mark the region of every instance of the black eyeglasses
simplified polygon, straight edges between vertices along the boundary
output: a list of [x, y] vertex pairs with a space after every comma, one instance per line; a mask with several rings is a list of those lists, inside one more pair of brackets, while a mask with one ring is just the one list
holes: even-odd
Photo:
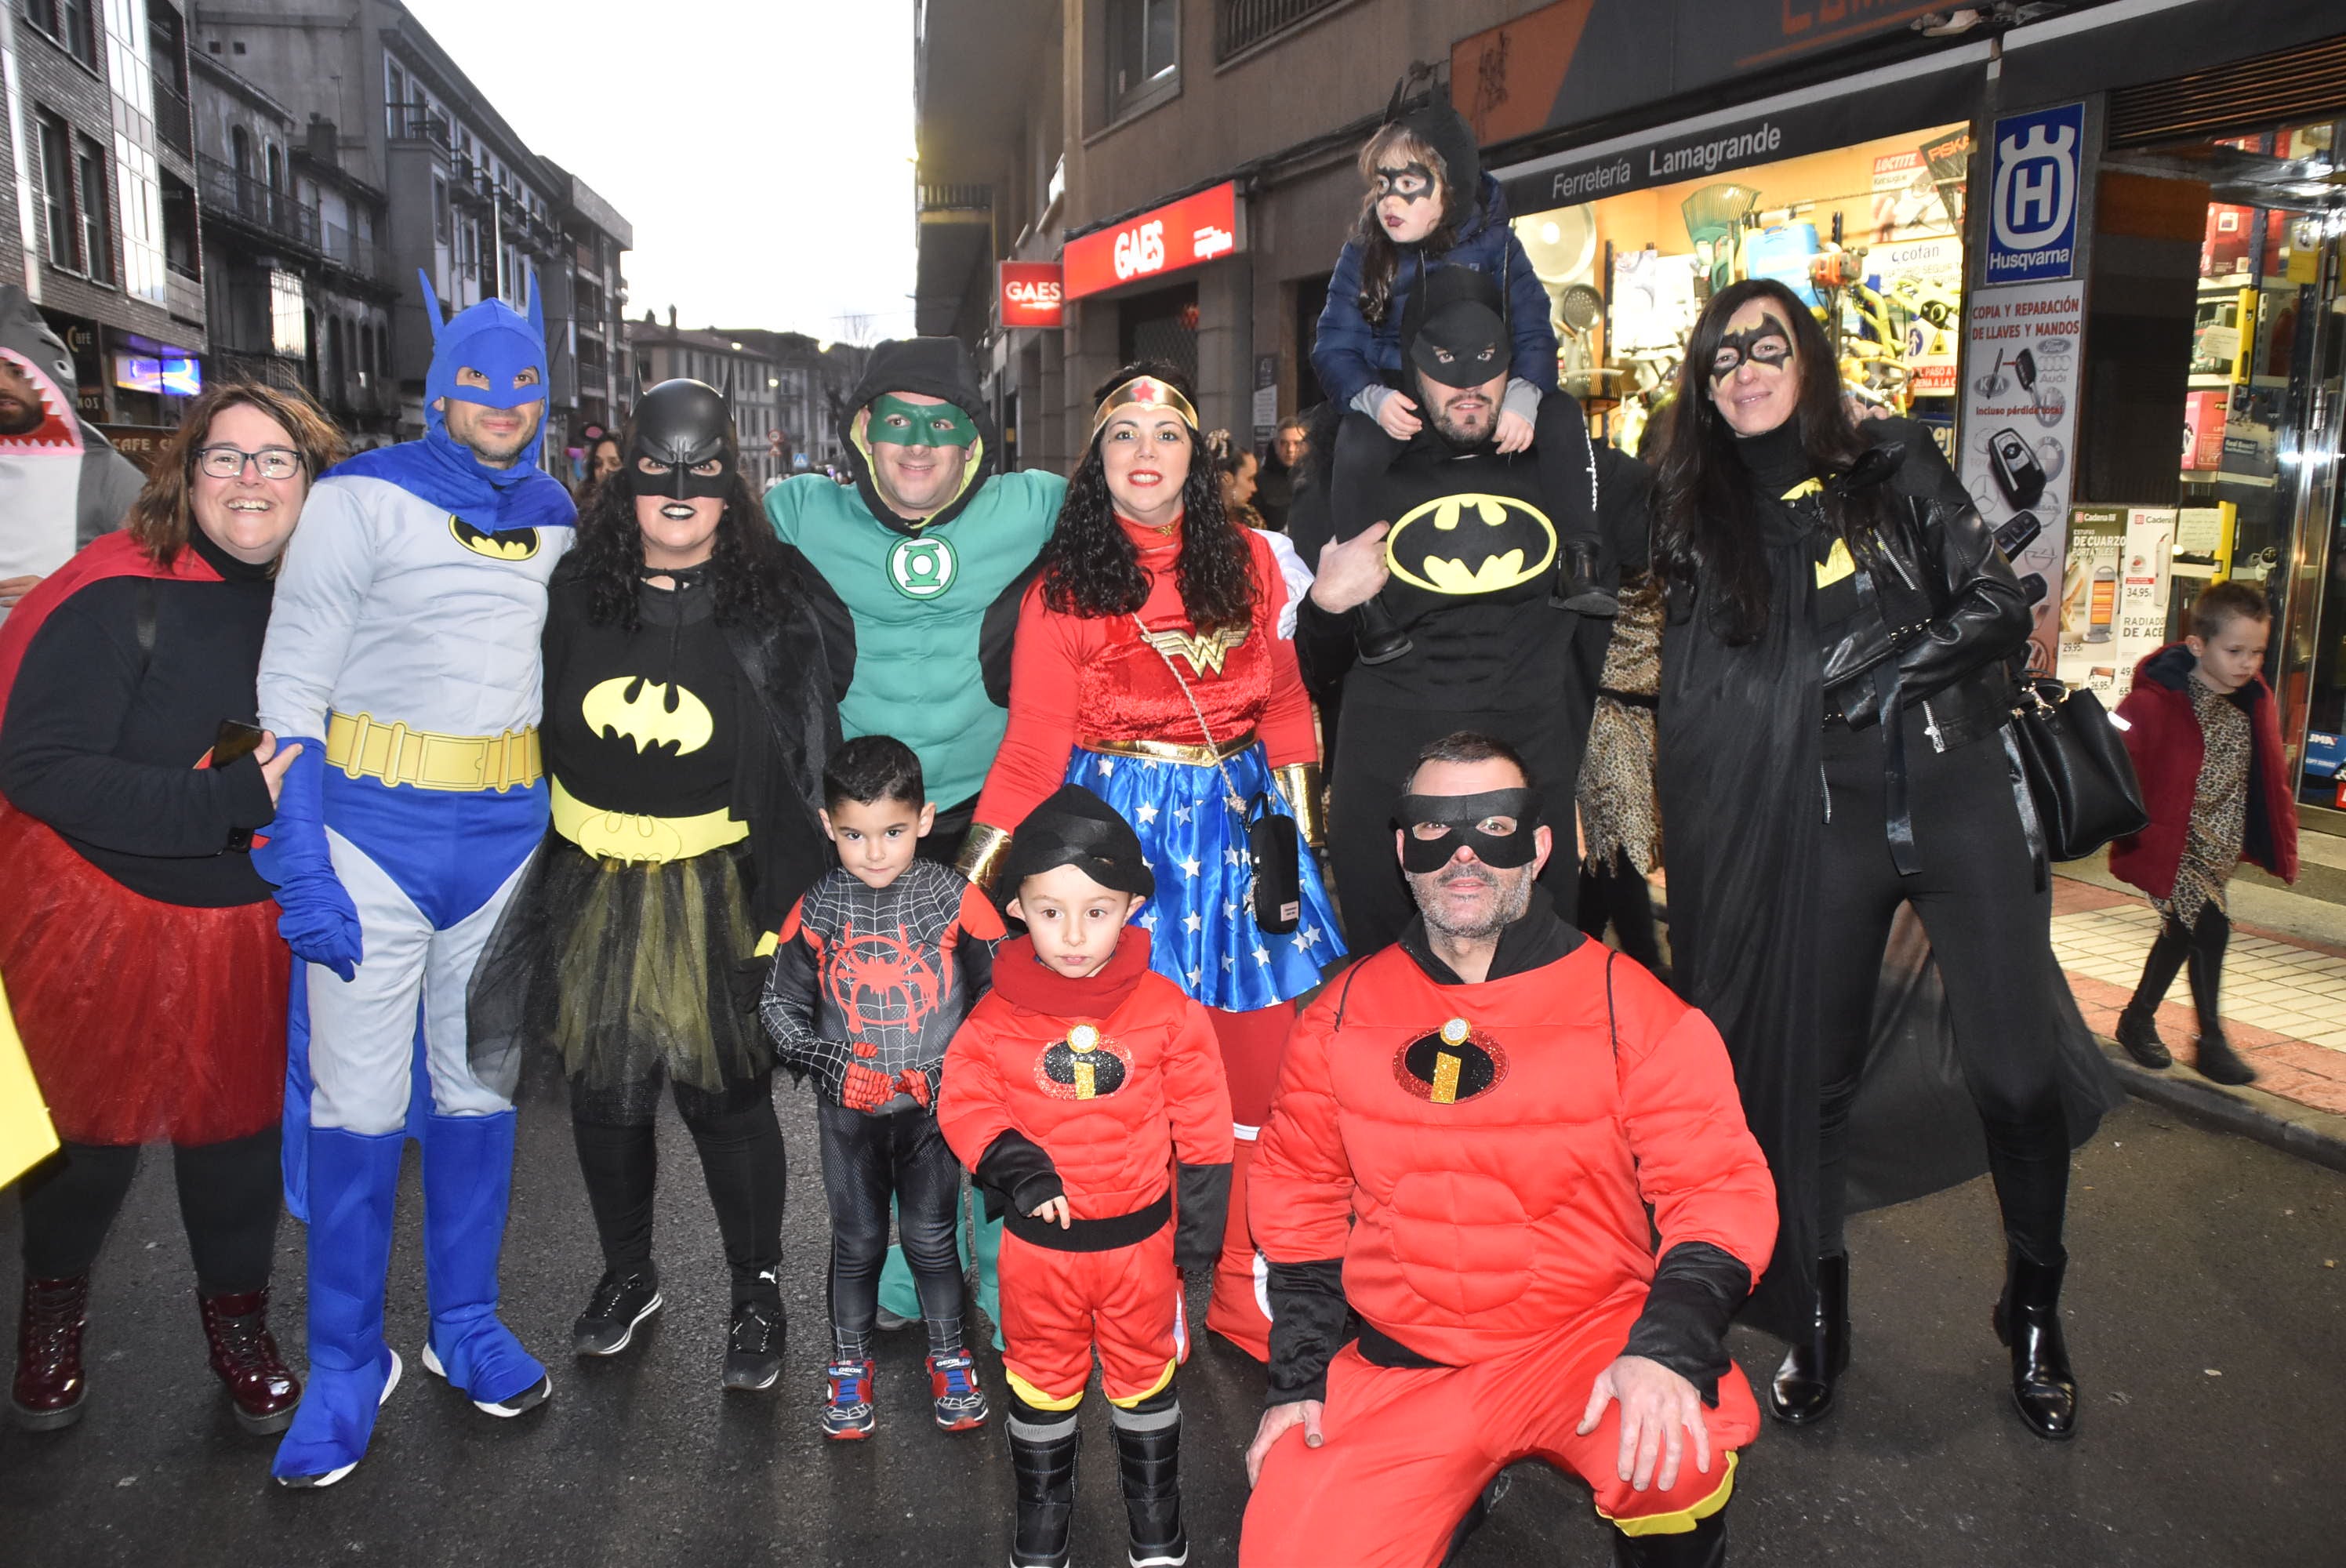
[[304, 467], [302, 454], [291, 449], [271, 446], [250, 453], [230, 445], [211, 445], [197, 451], [199, 471], [214, 479], [233, 480], [240, 477], [250, 462], [263, 480], [280, 481], [295, 476]]

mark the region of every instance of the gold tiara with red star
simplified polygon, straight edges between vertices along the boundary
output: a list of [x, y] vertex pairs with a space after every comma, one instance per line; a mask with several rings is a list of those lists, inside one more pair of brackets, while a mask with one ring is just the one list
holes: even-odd
[[1091, 431], [1093, 439], [1114, 415], [1130, 407], [1145, 411], [1168, 410], [1179, 416], [1194, 433], [1200, 424], [1195, 406], [1175, 387], [1157, 377], [1144, 375], [1131, 378], [1109, 392], [1097, 406]]

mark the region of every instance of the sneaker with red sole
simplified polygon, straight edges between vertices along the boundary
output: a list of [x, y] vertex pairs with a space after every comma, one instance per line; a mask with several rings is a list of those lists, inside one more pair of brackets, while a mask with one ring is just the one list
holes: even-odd
[[832, 1362], [826, 1369], [826, 1391], [821, 1427], [826, 1438], [835, 1441], [855, 1441], [868, 1438], [877, 1425], [872, 1398], [876, 1367], [872, 1360]]
[[990, 1414], [989, 1405], [977, 1380], [974, 1359], [966, 1351], [945, 1357], [930, 1356], [925, 1362], [931, 1379], [935, 1418], [940, 1428], [948, 1432], [969, 1431], [984, 1425]]

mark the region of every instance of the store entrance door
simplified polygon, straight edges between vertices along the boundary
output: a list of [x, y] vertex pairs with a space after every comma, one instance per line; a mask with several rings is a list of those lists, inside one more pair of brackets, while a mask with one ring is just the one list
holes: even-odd
[[2272, 586], [2282, 591], [2283, 616], [2269, 661], [2280, 694], [2285, 741], [2299, 741], [2297, 795], [2304, 825], [2335, 833], [2346, 832], [2346, 490], [2338, 473], [2346, 446], [2346, 210], [2297, 220], [2299, 236], [2316, 255], [2310, 282], [2300, 286], [2296, 331], [2297, 351], [2306, 361], [2300, 428], [2283, 436], [2281, 480], [2284, 489], [2294, 484], [2295, 547], [2273, 573]]

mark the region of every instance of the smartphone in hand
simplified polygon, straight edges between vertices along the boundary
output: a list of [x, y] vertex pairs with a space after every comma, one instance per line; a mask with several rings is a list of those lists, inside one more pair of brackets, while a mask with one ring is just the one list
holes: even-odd
[[210, 753], [209, 766], [215, 769], [222, 769], [255, 751], [261, 743], [265, 733], [261, 728], [231, 719], [224, 719], [219, 724]]

